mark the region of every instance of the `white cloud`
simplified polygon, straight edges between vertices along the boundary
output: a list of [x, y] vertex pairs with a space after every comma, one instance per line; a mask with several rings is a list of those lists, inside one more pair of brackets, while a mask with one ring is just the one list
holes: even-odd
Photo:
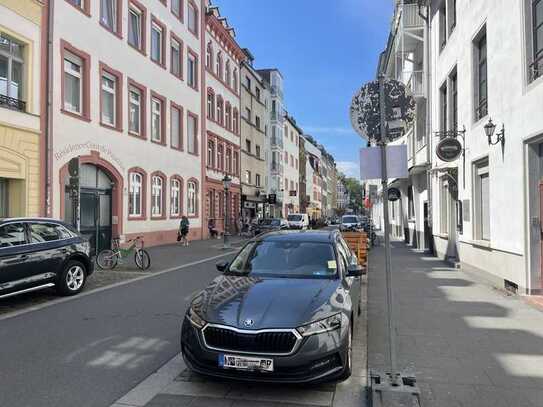
[[336, 164], [337, 169], [347, 176], [348, 177], [353, 177], [357, 179], [360, 177], [360, 170], [359, 165], [357, 162], [349, 161], [337, 161]]
[[353, 129], [352, 128], [340, 127], [332, 127], [312, 126], [301, 126], [304, 131], [309, 134], [315, 133], [316, 134], [320, 134], [327, 133], [331, 135], [334, 134], [349, 134], [354, 135], [355, 133]]

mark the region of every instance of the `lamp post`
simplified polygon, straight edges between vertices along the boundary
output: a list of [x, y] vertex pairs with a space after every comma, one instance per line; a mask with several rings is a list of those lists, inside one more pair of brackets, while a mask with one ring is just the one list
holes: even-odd
[[230, 249], [230, 244], [228, 240], [228, 218], [229, 214], [228, 207], [228, 193], [232, 180], [226, 173], [222, 180], [225, 194], [225, 205], [224, 222], [223, 245], [223, 249]]

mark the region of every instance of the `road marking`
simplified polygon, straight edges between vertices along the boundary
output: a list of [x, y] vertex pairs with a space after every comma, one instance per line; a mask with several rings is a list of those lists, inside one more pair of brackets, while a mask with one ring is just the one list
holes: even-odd
[[158, 276], [175, 271], [201, 264], [220, 258], [237, 253], [237, 251], [230, 251], [218, 255], [202, 259], [178, 266], [162, 270], [157, 272], [121, 282], [87, 291], [74, 296], [55, 299], [41, 304], [17, 311], [11, 313], [7, 313], [0, 316], [0, 321], [6, 320], [12, 318], [31, 312], [37, 311], [58, 304], [83, 298], [89, 295], [129, 284], [149, 278]]

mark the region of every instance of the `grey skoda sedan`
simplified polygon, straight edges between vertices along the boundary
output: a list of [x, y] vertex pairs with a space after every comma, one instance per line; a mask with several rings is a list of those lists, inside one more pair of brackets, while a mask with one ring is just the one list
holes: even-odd
[[189, 368], [201, 374], [252, 381], [300, 383], [344, 379], [350, 376], [352, 361], [352, 339], [360, 311], [360, 276], [363, 271], [338, 231], [281, 231], [266, 234], [248, 242], [230, 263], [219, 263], [216, 268], [223, 273], [193, 298], [182, 324], [181, 341], [182, 354]]

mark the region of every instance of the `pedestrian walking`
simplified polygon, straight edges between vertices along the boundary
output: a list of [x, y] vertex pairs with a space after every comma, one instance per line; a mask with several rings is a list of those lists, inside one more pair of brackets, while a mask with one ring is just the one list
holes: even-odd
[[208, 222], [208, 231], [211, 238], [219, 238], [218, 233], [215, 226], [215, 220], [211, 218], [210, 218]]
[[190, 224], [188, 219], [186, 216], [182, 216], [179, 227], [178, 236], [178, 241], [180, 241], [182, 246], [187, 246], [189, 245], [188, 236], [189, 230], [189, 226]]

